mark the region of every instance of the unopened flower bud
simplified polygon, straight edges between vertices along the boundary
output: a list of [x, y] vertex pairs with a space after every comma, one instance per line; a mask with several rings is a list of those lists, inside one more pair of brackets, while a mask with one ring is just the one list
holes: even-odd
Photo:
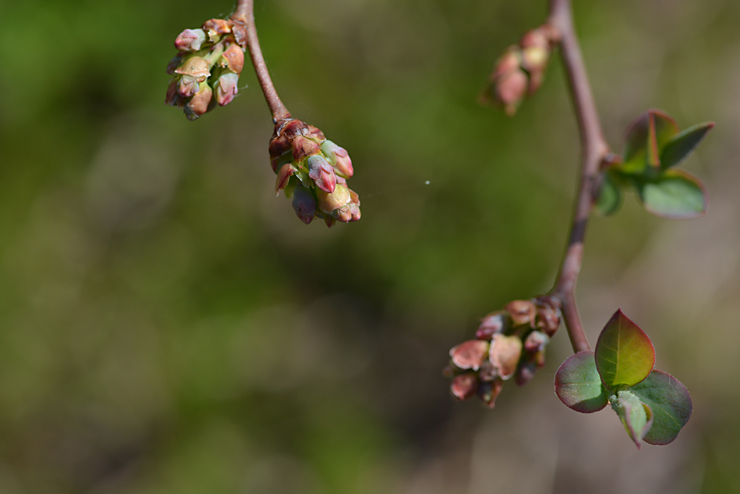
[[176, 56], [171, 59], [168, 63], [166, 71], [167, 74], [171, 75], [175, 74], [175, 72], [179, 67], [181, 65], [184, 58], [185, 52], [179, 52]]
[[353, 174], [353, 168], [351, 160], [346, 150], [329, 140], [325, 140], [321, 145], [321, 149], [329, 162], [335, 167], [336, 173], [344, 178], [350, 178]]
[[[335, 192], [336, 184], [336, 176], [333, 167], [320, 155], [314, 155], [307, 158], [306, 165], [309, 172], [309, 176], [320, 190], [329, 194]], [[326, 205], [333, 204], [340, 199], [345, 202], [339, 206], [333, 207], [332, 210], [342, 206], [348, 203], [350, 199], [348, 191], [342, 187], [345, 191], [337, 195], [335, 199], [328, 199], [329, 202], [323, 201], [321, 203]], [[322, 206], [321, 209], [326, 212], [331, 212]]]
[[532, 331], [527, 337], [524, 343], [524, 348], [527, 352], [534, 353], [538, 352], [543, 351], [545, 347], [549, 341], [549, 337], [545, 334], [538, 331]]
[[476, 338], [478, 339], [490, 341], [494, 334], [503, 332], [505, 326], [504, 311], [498, 311], [487, 315], [486, 317], [482, 319], [481, 323], [476, 333]]
[[231, 72], [225, 72], [220, 75], [214, 85], [215, 93], [215, 99], [220, 106], [224, 106], [230, 103], [234, 98], [238, 92], [238, 74]]
[[515, 380], [518, 386], [523, 386], [533, 379], [537, 371], [537, 367], [535, 363], [527, 360], [522, 363], [517, 370], [515, 377]]
[[297, 170], [292, 164], [288, 163], [288, 164], [283, 165], [278, 173], [276, 180], [276, 195], [287, 186], [290, 178]]
[[345, 206], [351, 201], [349, 190], [345, 187], [341, 185], [336, 185], [334, 192], [329, 193], [321, 189], [317, 190], [317, 195], [319, 203], [319, 209], [328, 214], [332, 214], [332, 212]]
[[298, 217], [306, 224], [310, 224], [316, 214], [316, 202], [313, 196], [309, 190], [300, 185], [294, 190], [292, 205]]
[[166, 96], [165, 103], [171, 106], [183, 107], [187, 101], [186, 99], [181, 96], [178, 91], [178, 83], [176, 80], [172, 80], [169, 85], [167, 91]]
[[233, 43], [223, 52], [220, 64], [222, 67], [226, 67], [231, 71], [237, 74], [240, 74], [244, 65], [244, 50], [238, 45]]
[[552, 337], [558, 330], [560, 323], [560, 315], [558, 310], [545, 306], [543, 307], [538, 307], [537, 312], [537, 327], [541, 328], [543, 332], [547, 334], [547, 336]]
[[186, 60], [179, 68], [175, 70], [175, 74], [187, 75], [196, 78], [198, 82], [203, 82], [210, 76], [209, 63], [205, 58], [198, 56], [192, 56]]
[[200, 86], [198, 81], [195, 77], [187, 75], [183, 75], [180, 79], [178, 87], [178, 92], [181, 96], [185, 98], [189, 98], [194, 95], [200, 90]]
[[475, 395], [478, 389], [478, 383], [477, 376], [473, 373], [463, 373], [454, 377], [451, 384], [451, 393], [459, 400], [465, 400]]
[[498, 378], [490, 382], [484, 382], [479, 384], [478, 391], [478, 395], [484, 405], [490, 408], [494, 408], [495, 402], [503, 387], [503, 381]]
[[528, 300], [516, 300], [507, 304], [505, 308], [509, 314], [515, 326], [525, 325], [528, 324], [532, 326], [535, 320], [536, 311], [536, 307], [534, 303]]
[[178, 50], [194, 52], [200, 50], [202, 44], [206, 39], [206, 33], [201, 29], [186, 29], [179, 34], [175, 41], [175, 46]]
[[504, 108], [507, 115], [512, 116], [528, 91], [528, 78], [525, 72], [521, 70], [517, 70], [504, 75], [496, 82], [495, 89], [495, 95], [497, 100]]
[[212, 98], [212, 91], [210, 87], [205, 81], [200, 84], [199, 90], [190, 100], [185, 107], [187, 117], [191, 120], [195, 120], [207, 112]]

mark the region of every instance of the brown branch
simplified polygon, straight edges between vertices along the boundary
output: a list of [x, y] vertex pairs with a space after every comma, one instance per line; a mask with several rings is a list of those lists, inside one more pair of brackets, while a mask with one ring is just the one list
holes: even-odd
[[581, 171], [568, 244], [552, 293], [561, 300], [563, 317], [573, 348], [576, 352], [590, 349], [580, 318], [575, 301], [575, 288], [582, 261], [584, 239], [589, 216], [594, 202], [594, 191], [598, 185], [600, 164], [610, 150], [604, 139], [598, 114], [589, 82], [574, 26], [570, 0], [550, 0], [550, 14], [549, 23], [557, 32], [560, 39], [561, 56], [575, 110], [582, 146]]
[[290, 113], [280, 99], [270, 77], [260, 46], [255, 24], [253, 12], [253, 0], [238, 0], [237, 8], [232, 16], [232, 20], [243, 22], [246, 28], [247, 40], [247, 44], [256, 75], [270, 110], [272, 114], [274, 122], [286, 119], [291, 118]]

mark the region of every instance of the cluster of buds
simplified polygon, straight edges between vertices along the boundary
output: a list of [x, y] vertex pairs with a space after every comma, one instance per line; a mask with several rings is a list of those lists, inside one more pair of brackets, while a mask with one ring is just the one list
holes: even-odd
[[223, 106], [231, 102], [238, 91], [238, 79], [244, 65], [244, 49], [246, 37], [246, 29], [242, 21], [231, 19], [210, 19], [204, 23], [201, 29], [186, 29], [176, 37], [175, 43], [178, 53], [168, 64], [167, 73], [173, 76], [167, 90], [166, 103], [183, 109], [188, 119], [195, 120], [218, 105]]
[[269, 147], [272, 169], [277, 174], [276, 185], [276, 194], [283, 190], [287, 198], [292, 198], [292, 204], [297, 216], [307, 225], [316, 217], [323, 219], [330, 228], [336, 221], [345, 222], [357, 221], [361, 217], [359, 196], [347, 187], [347, 181], [353, 174], [352, 162], [345, 149], [326, 139], [322, 131], [299, 120], [288, 118], [277, 122]]
[[504, 382], [514, 377], [517, 384], [521, 386], [532, 380], [537, 369], [545, 364], [544, 353], [545, 347], [560, 325], [561, 318], [559, 301], [551, 296], [541, 296], [531, 300], [515, 300], [506, 305], [505, 309], [487, 315], [482, 321], [473, 340], [466, 341], [450, 349], [451, 360], [445, 371], [445, 375], [452, 378], [451, 391], [454, 397], [460, 400], [465, 400], [477, 395], [486, 406], [493, 408]]
[[544, 78], [544, 74], [554, 45], [558, 40], [557, 31], [548, 23], [524, 34], [518, 45], [510, 46], [497, 61], [490, 76], [489, 83], [481, 98], [482, 102], [502, 106], [508, 116], [512, 116], [525, 97], [534, 94], [540, 86]]

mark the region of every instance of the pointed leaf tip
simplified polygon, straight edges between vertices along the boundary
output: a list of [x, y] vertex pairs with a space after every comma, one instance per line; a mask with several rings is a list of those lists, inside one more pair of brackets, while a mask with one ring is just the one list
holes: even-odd
[[565, 405], [574, 410], [583, 413], [592, 413], [602, 409], [608, 404], [608, 398], [595, 365], [594, 351], [582, 351], [571, 356], [561, 365], [556, 374], [554, 383], [557, 396]]
[[684, 161], [690, 155], [703, 139], [706, 135], [714, 126], [714, 122], [705, 122], [688, 128], [671, 138], [662, 150], [660, 158], [661, 168], [666, 169], [677, 165]]
[[648, 336], [634, 323], [624, 315], [620, 309], [616, 311], [601, 333], [597, 342], [595, 353], [596, 367], [603, 383], [608, 387], [612, 388], [622, 385], [633, 386], [646, 378], [653, 368], [655, 360], [655, 353], [654, 348]]

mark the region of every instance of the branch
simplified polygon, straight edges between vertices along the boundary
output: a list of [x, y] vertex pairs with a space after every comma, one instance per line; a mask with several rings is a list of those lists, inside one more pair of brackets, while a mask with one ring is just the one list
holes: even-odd
[[599, 118], [574, 27], [570, 0], [550, 0], [550, 15], [549, 22], [555, 29], [560, 37], [561, 55], [566, 74], [570, 93], [573, 100], [582, 145], [581, 172], [574, 209], [569, 240], [555, 285], [551, 293], [561, 300], [563, 317], [573, 348], [576, 352], [590, 349], [580, 318], [575, 301], [575, 288], [582, 261], [584, 239], [589, 216], [594, 200], [594, 192], [598, 186], [600, 164], [610, 151], [604, 139]]
[[253, 15], [253, 0], [238, 0], [238, 5], [233, 15], [231, 16], [232, 20], [240, 21], [244, 22], [247, 32], [247, 43], [250, 55], [255, 72], [269, 108], [272, 114], [274, 122], [286, 119], [291, 118], [290, 113], [280, 99], [270, 77], [260, 46]]

